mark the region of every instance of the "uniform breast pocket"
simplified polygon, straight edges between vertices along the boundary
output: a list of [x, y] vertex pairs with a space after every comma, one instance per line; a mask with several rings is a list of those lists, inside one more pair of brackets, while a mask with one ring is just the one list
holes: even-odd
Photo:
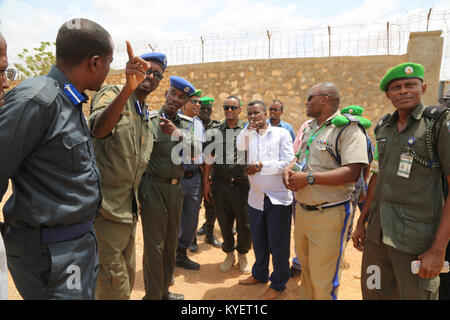
[[88, 147], [88, 137], [84, 136], [79, 130], [76, 130], [71, 132], [67, 133], [62, 136], [62, 141], [65, 148], [65, 152], [67, 152], [67, 159], [68, 163], [66, 165], [70, 172], [78, 172], [83, 171], [83, 168], [86, 168], [89, 163], [90, 163], [91, 159]]

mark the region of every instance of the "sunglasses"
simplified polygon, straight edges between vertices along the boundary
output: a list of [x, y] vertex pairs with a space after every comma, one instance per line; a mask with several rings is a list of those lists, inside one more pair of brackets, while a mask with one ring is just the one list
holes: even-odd
[[309, 102], [311, 101], [313, 97], [318, 96], [322, 96], [331, 97], [334, 95], [326, 94], [318, 94], [316, 95], [308, 95], [307, 101]]
[[200, 102], [200, 100], [198, 99], [193, 99], [189, 101], [193, 104], [199, 104]]
[[232, 106], [227, 105], [223, 106], [223, 109], [226, 111], [230, 109], [234, 111], [238, 109], [240, 107], [236, 106]]
[[14, 69], [3, 69], [5, 70], [0, 70], [0, 74], [2, 78], [4, 74], [9, 81], [14, 81], [16, 74], [16, 70]]
[[269, 111], [273, 111], [276, 112], [281, 110], [281, 109], [270, 107], [268, 109]]
[[147, 69], [146, 74], [147, 76], [151, 76], [149, 75], [153, 74], [154, 78], [159, 81], [160, 81], [164, 78], [162, 74], [159, 72], [151, 69]]
[[202, 106], [199, 108], [203, 111], [212, 111], [212, 107], [210, 106]]

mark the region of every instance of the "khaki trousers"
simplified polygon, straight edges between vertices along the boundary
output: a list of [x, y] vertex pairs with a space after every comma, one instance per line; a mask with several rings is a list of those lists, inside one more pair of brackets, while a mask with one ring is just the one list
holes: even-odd
[[300, 299], [305, 300], [336, 300], [337, 296], [345, 247], [345, 239], [348, 228], [351, 211], [351, 207], [350, 203], [327, 209], [312, 211], [304, 210], [297, 202], [296, 211], [294, 237], [295, 241], [296, 253], [302, 267], [301, 283], [300, 288]]
[[129, 299], [134, 285], [136, 268], [135, 251], [135, 242], [136, 220], [132, 223], [121, 223], [112, 221], [103, 217], [100, 212], [94, 225], [98, 239], [100, 266], [97, 283], [96, 295], [95, 296], [97, 300], [125, 300]]

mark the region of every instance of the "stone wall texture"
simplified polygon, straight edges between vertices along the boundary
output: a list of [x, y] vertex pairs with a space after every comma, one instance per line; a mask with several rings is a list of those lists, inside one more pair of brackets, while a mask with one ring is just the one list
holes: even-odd
[[[439, 77], [442, 55], [443, 39], [439, 30], [431, 32], [411, 33], [407, 54], [403, 55], [303, 58], [237, 61], [172, 66], [168, 67], [158, 89], [149, 96], [147, 102], [152, 110], [157, 110], [163, 105], [166, 91], [169, 86], [169, 76], [174, 75], [186, 78], [197, 88], [203, 89], [203, 94], [215, 98], [212, 117], [219, 120], [224, 118], [222, 106], [225, 98], [230, 95], [238, 96], [242, 100], [243, 106], [240, 117], [246, 120], [246, 105], [252, 100], [258, 99], [270, 103], [272, 99], [278, 99], [284, 102], [285, 110], [282, 119], [292, 124], [296, 132], [306, 119], [305, 104], [309, 89], [318, 82], [329, 81], [333, 82], [340, 88], [341, 98], [341, 108], [354, 104], [365, 107], [365, 116], [375, 124], [385, 113], [395, 111], [383, 92], [378, 89], [379, 82], [387, 70], [400, 63], [411, 61], [423, 64], [426, 68], [425, 81], [428, 85], [428, 91], [424, 98], [425, 104], [433, 104], [437, 103]], [[125, 84], [124, 70], [111, 71], [104, 84], [116, 83]], [[84, 111], [88, 116], [89, 106], [85, 105]]]

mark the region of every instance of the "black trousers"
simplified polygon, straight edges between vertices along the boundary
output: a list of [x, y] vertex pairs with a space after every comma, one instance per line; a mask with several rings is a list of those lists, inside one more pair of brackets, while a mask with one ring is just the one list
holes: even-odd
[[[216, 209], [216, 214], [219, 224], [223, 240], [222, 250], [227, 253], [232, 252], [235, 250], [240, 254], [246, 254], [251, 248], [252, 243], [248, 218], [248, 193], [250, 187], [248, 183], [236, 185], [230, 185], [221, 181], [213, 180], [213, 185], [212, 185]], [[236, 221], [237, 237], [237, 245], [232, 230], [235, 221]]]

